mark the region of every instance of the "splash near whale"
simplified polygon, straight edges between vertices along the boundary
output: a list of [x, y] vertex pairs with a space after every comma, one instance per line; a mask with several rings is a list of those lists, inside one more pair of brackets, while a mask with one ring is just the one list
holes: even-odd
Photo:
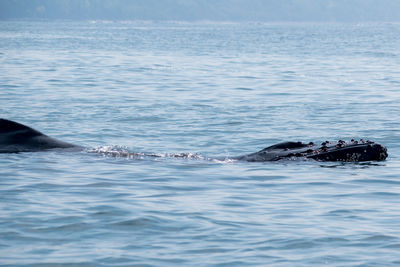
[[[253, 162], [277, 161], [288, 159], [310, 159], [320, 161], [338, 161], [349, 162], [380, 161], [385, 160], [388, 156], [386, 147], [372, 141], [357, 140], [352, 140], [348, 143], [341, 140], [334, 142], [326, 141], [319, 145], [313, 143], [291, 142], [283, 142], [263, 149], [257, 152], [241, 156], [231, 158], [237, 160]], [[54, 149], [69, 149], [73, 151], [80, 151], [85, 149], [85, 148], [50, 137], [34, 129], [19, 123], [5, 119], [0, 119], [0, 153], [39, 152]], [[139, 153], [125, 152], [130, 156], [138, 154]], [[158, 154], [148, 154], [149, 157]], [[88, 150], [89, 152], [94, 150]]]

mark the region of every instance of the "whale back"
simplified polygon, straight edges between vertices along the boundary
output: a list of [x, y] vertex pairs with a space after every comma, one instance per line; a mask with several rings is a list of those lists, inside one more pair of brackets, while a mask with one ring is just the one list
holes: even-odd
[[51, 149], [56, 148], [66, 148], [75, 147], [75, 145], [58, 140], [50, 137], [34, 129], [19, 123], [12, 121], [4, 119], [0, 119], [0, 153], [7, 153], [30, 152], [39, 151]]
[[0, 143], [4, 143], [13, 140], [18, 141], [16, 140], [22, 141], [27, 139], [25, 138], [30, 138], [36, 136], [45, 135], [40, 132], [36, 130], [22, 124], [12, 121], [4, 119], [0, 119]]
[[23, 131], [30, 129], [29, 130], [39, 133], [39, 132], [29, 127], [24, 125], [10, 120], [4, 119], [0, 119], [0, 132], [1, 134], [11, 132], [24, 130]]
[[[370, 141], [357, 141], [353, 140], [349, 143], [340, 140], [337, 142], [324, 141], [321, 145], [317, 145], [312, 142], [308, 143], [296, 142], [284, 142], [273, 145], [254, 153], [233, 158], [238, 160], [253, 161], [275, 161], [285, 159], [313, 159], [319, 161], [348, 161], [355, 162], [377, 160], [375, 161], [385, 160], [388, 156], [386, 147], [377, 143]], [[0, 153], [7, 153], [30, 152], [47, 150], [57, 148], [75, 148], [71, 150], [81, 150], [85, 148], [52, 138], [32, 128], [16, 122], [4, 119], [0, 119]]]

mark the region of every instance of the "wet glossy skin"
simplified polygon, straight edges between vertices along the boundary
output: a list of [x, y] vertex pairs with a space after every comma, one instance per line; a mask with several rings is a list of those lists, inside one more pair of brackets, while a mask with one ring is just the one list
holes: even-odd
[[61, 141], [50, 137], [38, 131], [26, 126], [19, 123], [4, 119], [0, 119], [0, 153], [7, 153], [30, 152], [41, 151], [58, 148], [80, 148], [72, 144]]
[[351, 140], [351, 142], [347, 143], [341, 140], [337, 142], [331, 142], [327, 141], [322, 143], [321, 145], [317, 145], [311, 142], [307, 144], [299, 142], [284, 142], [266, 148], [258, 152], [243, 156], [238, 158], [239, 160], [254, 161], [254, 162], [261, 161], [275, 161], [285, 159], [294, 159], [299, 158], [312, 159], [320, 161], [341, 161], [350, 162], [373, 161], [371, 160], [378, 161], [385, 160], [388, 156], [386, 147], [374, 142], [361, 140], [359, 141]]
[[[306, 144], [301, 142], [285, 142], [270, 146], [258, 152], [238, 157], [234, 159], [253, 162], [274, 161], [285, 159], [312, 159], [320, 161], [344, 161], [355, 162], [376, 160], [375, 161], [385, 160], [388, 156], [386, 147], [371, 141], [366, 141], [362, 140], [358, 141], [352, 140], [348, 143], [341, 140], [337, 142], [324, 141], [321, 145], [317, 145], [311, 142]], [[68, 148], [74, 150], [81, 150], [84, 148], [55, 139], [29, 127], [16, 122], [4, 119], [0, 119], [0, 153], [32, 152], [60, 148], [64, 149]]]

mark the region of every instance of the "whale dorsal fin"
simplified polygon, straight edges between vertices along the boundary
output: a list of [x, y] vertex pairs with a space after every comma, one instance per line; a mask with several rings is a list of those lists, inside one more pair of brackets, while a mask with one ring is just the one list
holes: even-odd
[[0, 153], [11, 153], [26, 152], [39, 151], [51, 149], [56, 148], [65, 148], [78, 147], [78, 146], [52, 138], [34, 129], [19, 123], [5, 119], [0, 119]]
[[5, 119], [0, 119], [0, 133], [6, 133], [20, 131], [30, 131], [33, 133], [42, 134], [42, 133], [29, 127], [19, 123]]
[[26, 136], [32, 137], [41, 135], [45, 136], [47, 136], [42, 133], [36, 130], [22, 124], [12, 121], [5, 119], [0, 119], [0, 134], [7, 136], [9, 136], [9, 134], [12, 134], [19, 137]]

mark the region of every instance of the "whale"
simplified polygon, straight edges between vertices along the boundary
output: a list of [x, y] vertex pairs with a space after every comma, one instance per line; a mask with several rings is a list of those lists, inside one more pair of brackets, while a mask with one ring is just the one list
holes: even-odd
[[76, 150], [83, 149], [82, 147], [69, 143], [55, 139], [44, 134], [39, 131], [19, 123], [10, 120], [4, 119], [0, 119], [0, 153], [8, 153], [31, 152], [35, 152], [48, 150], [55, 149], [72, 149]]
[[310, 159], [320, 161], [333, 161], [352, 162], [375, 161], [381, 161], [386, 159], [388, 155], [386, 147], [378, 143], [372, 141], [356, 140], [352, 139], [349, 143], [342, 140], [332, 142], [328, 141], [323, 142], [319, 145], [313, 143], [293, 142], [284, 142], [270, 146], [254, 153], [238, 157], [237, 159], [251, 162], [274, 161], [283, 160], [285, 159], [290, 160], [302, 158], [303, 159]]
[[[235, 160], [251, 162], [261, 162], [287, 160], [296, 160], [300, 159], [322, 161], [360, 162], [369, 161], [383, 161], [388, 157], [387, 148], [379, 143], [367, 140], [356, 140], [352, 139], [349, 143], [342, 140], [332, 142], [328, 141], [317, 144], [312, 142], [304, 143], [299, 141], [295, 142], [291, 141], [287, 142], [282, 142], [265, 148], [257, 152], [231, 158]], [[86, 149], [84, 147], [76, 145], [50, 137], [43, 133], [30, 127], [17, 122], [5, 119], [0, 119], [0, 153], [10, 153], [35, 152], [59, 149], [75, 151], [81, 151]], [[148, 154], [151, 156], [157, 154]]]

